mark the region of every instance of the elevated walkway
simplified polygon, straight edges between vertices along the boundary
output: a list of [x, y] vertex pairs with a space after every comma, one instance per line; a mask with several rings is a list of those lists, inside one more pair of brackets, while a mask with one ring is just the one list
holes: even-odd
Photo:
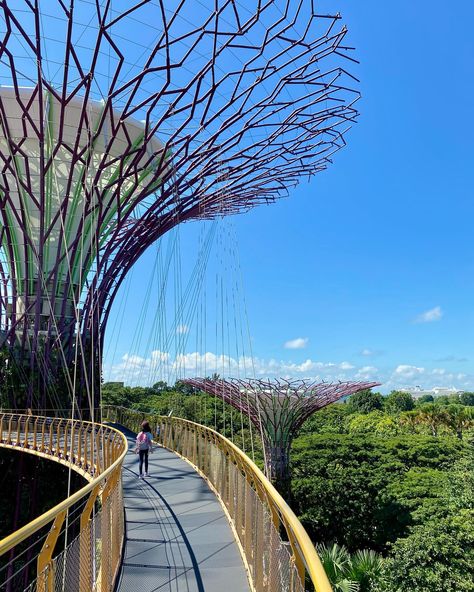
[[[130, 432], [99, 423], [7, 412], [0, 413], [0, 447], [40, 456], [62, 464], [84, 476], [88, 484], [0, 541], [0, 589], [10, 592], [128, 592], [235, 592], [304, 592], [310, 579], [315, 592], [331, 592], [331, 588], [313, 544], [297, 518], [273, 486], [247, 455], [221, 434], [205, 426], [179, 418], [146, 415], [160, 446], [150, 458], [150, 478], [140, 481], [137, 474], [138, 459], [131, 449], [145, 415], [139, 412], [117, 407], [103, 407], [104, 418], [134, 431]], [[240, 554], [239, 547], [243, 550], [245, 562]]]
[[138, 460], [133, 451], [135, 434], [115, 425], [126, 434], [131, 449], [123, 462], [123, 492], [126, 524], [124, 557], [117, 587], [117, 592], [223, 592], [250, 592], [246, 570], [234, 535], [220, 503], [203, 478], [186, 462], [174, 453], [161, 447], [156, 447], [154, 453], [150, 455], [149, 478], [140, 481], [137, 476]]

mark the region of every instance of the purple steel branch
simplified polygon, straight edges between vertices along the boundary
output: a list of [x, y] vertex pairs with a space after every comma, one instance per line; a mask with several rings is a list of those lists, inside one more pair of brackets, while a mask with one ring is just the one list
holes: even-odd
[[[254, 3], [253, 13], [230, 0], [210, 1], [208, 13], [201, 5], [192, 22], [187, 18], [192, 2], [181, 0], [171, 12], [165, 0], [138, 2], [120, 12], [110, 0], [101, 3], [63, 2], [26, 2], [19, 10], [13, 3], [1, 0], [0, 12], [3, 22], [0, 44], [0, 75], [12, 88], [25, 130], [24, 139], [11, 135], [4, 101], [0, 95], [0, 134], [8, 148], [0, 152], [0, 278], [1, 342], [30, 353], [32, 364], [40, 346], [41, 312], [45, 297], [52, 312], [40, 360], [46, 373], [55, 371], [51, 353], [63, 348], [66, 366], [73, 359], [75, 332], [70, 309], [71, 299], [79, 316], [82, 347], [92, 341], [95, 359], [100, 359], [104, 329], [114, 297], [127, 272], [148, 247], [171, 228], [184, 221], [233, 214], [280, 197], [301, 179], [325, 169], [333, 153], [345, 145], [343, 135], [358, 115], [354, 104], [360, 95], [349, 87], [354, 78], [336, 62], [350, 58], [344, 42], [347, 28], [338, 26], [340, 16], [320, 16], [308, 0]], [[93, 153], [80, 144], [80, 133], [72, 146], [64, 142], [67, 110], [72, 99], [82, 101], [79, 128], [87, 131], [91, 147], [107, 125], [109, 138], [90, 183], [81, 185], [84, 215], [73, 237], [66, 236], [66, 222], [72, 214], [69, 196], [73, 189], [73, 171], [79, 166], [90, 172]], [[70, 178], [56, 210], [48, 213], [45, 181], [63, 150], [70, 156]], [[143, 15], [143, 32], [153, 15], [157, 24], [153, 41], [136, 59], [139, 66], [127, 64], [126, 27]], [[54, 15], [54, 31], [63, 31], [61, 64], [54, 80], [47, 74], [48, 10]], [[60, 108], [55, 144], [48, 151], [47, 118], [43, 101], [47, 93]], [[20, 229], [26, 278], [16, 277], [12, 222]], [[45, 248], [59, 222], [58, 249], [53, 268], [45, 268]], [[42, 213], [37, 240], [31, 237], [27, 205], [28, 201]], [[143, 120], [143, 141], [137, 146], [128, 133], [128, 123], [137, 115]], [[88, 60], [78, 44], [86, 10], [90, 10]], [[99, 121], [92, 121], [87, 110], [98, 87], [104, 108]], [[70, 261], [88, 261], [83, 286], [73, 280]], [[27, 125], [38, 141], [39, 155], [29, 155], [26, 149]], [[90, 218], [95, 220], [94, 235], [86, 246], [83, 239]], [[105, 52], [109, 54], [107, 84], [99, 66]], [[99, 180], [114, 166], [119, 173], [102, 187]], [[125, 139], [121, 155], [114, 155], [113, 150], [118, 136]], [[22, 208], [15, 207], [11, 197], [13, 188], [22, 198]], [[24, 74], [25, 56], [34, 64], [34, 71]], [[152, 147], [155, 137], [163, 143], [161, 153]], [[38, 192], [34, 187], [34, 178], [38, 173], [42, 181]], [[151, 169], [144, 183], [140, 178], [145, 166]], [[39, 111], [39, 126], [31, 115], [33, 107]], [[29, 80], [30, 96], [21, 92]], [[316, 36], [314, 28], [326, 24]], [[25, 311], [19, 315], [19, 298]]]
[[330, 383], [280, 379], [269, 380], [251, 379], [224, 379], [195, 378], [182, 380], [183, 382], [219, 398], [245, 414], [254, 424], [258, 429], [262, 428], [265, 433], [290, 433], [294, 435], [308, 417], [318, 410], [344, 397], [365, 389], [369, 389], [381, 384], [377, 382], [367, 382], [357, 381]]

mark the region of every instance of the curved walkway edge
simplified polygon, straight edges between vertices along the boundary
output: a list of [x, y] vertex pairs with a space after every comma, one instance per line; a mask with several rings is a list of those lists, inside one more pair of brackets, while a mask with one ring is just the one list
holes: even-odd
[[150, 455], [149, 478], [138, 480], [138, 458], [134, 453], [135, 435], [121, 426], [113, 425], [126, 435], [129, 442], [129, 452], [125, 458], [123, 466], [123, 487], [126, 527], [126, 535], [122, 567], [116, 588], [117, 592], [227, 592], [250, 592], [246, 571], [234, 535], [220, 503], [203, 478], [186, 462], [174, 453], [161, 447], [155, 447], [154, 453]]

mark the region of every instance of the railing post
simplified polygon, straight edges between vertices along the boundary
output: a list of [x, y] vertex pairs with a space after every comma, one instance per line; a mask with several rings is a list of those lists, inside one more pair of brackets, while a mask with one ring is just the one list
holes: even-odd
[[11, 434], [12, 428], [13, 416], [10, 416], [8, 427], [7, 440], [7, 444], [12, 445], [12, 441]]
[[68, 439], [69, 423], [67, 422], [64, 428], [63, 433], [63, 438], [64, 440], [63, 445], [63, 449], [62, 456], [65, 461], [68, 457], [68, 447], [69, 449], [68, 443]]
[[25, 419], [24, 438], [23, 443], [23, 447], [28, 447], [28, 443], [29, 425], [29, 416], [26, 416]]
[[306, 568], [302, 558], [300, 550], [298, 546], [291, 530], [285, 524], [285, 528], [289, 536], [289, 542], [292, 549], [292, 560], [294, 563], [299, 576], [303, 586], [305, 581]]
[[54, 441], [53, 434], [53, 421], [52, 419], [49, 425], [49, 443], [48, 441], [49, 449], [51, 455], [54, 455], [53, 442]]
[[100, 486], [96, 486], [92, 491], [81, 515], [80, 519], [79, 568], [80, 566], [79, 575], [80, 579], [79, 584], [79, 588], [80, 592], [88, 592], [93, 589], [95, 583], [93, 580], [94, 575], [91, 571], [93, 547], [95, 549], [95, 541], [90, 539], [92, 534], [90, 531], [91, 525], [90, 517], [96, 500], [99, 493]]
[[114, 526], [112, 539], [111, 543], [112, 555], [113, 580], [115, 581], [117, 575], [120, 567], [124, 532], [124, 524], [123, 499], [121, 475], [121, 470], [116, 471], [115, 485], [113, 492], [114, 497], [113, 514], [115, 520], [113, 519]]
[[54, 571], [52, 557], [57, 540], [60, 534], [62, 525], [66, 515], [66, 509], [57, 515], [49, 532], [37, 559], [37, 569], [38, 577], [37, 588], [38, 592], [54, 592]]
[[88, 426], [84, 426], [84, 442], [83, 451], [84, 461], [84, 469], [88, 471], [88, 462], [89, 464], [88, 458], [89, 442], [88, 444], [89, 436], [89, 430]]
[[94, 441], [95, 459], [94, 464], [95, 468], [94, 475], [102, 473], [101, 450], [101, 442], [99, 430], [95, 429]]
[[21, 443], [21, 415], [18, 415], [17, 418], [17, 432], [16, 445], [20, 445]]
[[37, 437], [38, 421], [38, 417], [36, 417], [34, 422], [33, 433], [33, 445], [32, 443], [33, 450], [37, 450]]
[[170, 422], [170, 446], [173, 451], [177, 451], [177, 443], [178, 439], [177, 432], [177, 426], [173, 419], [171, 419]]
[[45, 442], [45, 433], [46, 423], [44, 419], [43, 417], [43, 419], [41, 431], [41, 438], [40, 451], [43, 452], [44, 452]]
[[165, 419], [162, 424], [162, 432], [163, 432], [161, 437], [162, 439], [162, 445], [165, 447], [169, 447], [168, 444], [168, 440], [169, 424], [167, 420]]
[[82, 451], [83, 453], [83, 448], [82, 444], [83, 440], [83, 433], [84, 431], [82, 421], [79, 425], [78, 434], [78, 444], [77, 459], [81, 464], [81, 465], [84, 469], [85, 465], [85, 460], [84, 462]]
[[197, 456], [197, 430], [198, 429], [194, 428], [193, 433], [193, 463], [197, 466], [199, 467], [199, 464]]
[[111, 589], [113, 578], [111, 567], [111, 544], [111, 515], [109, 498], [117, 482], [118, 473], [116, 470], [109, 478], [101, 495], [102, 506], [101, 527], [101, 592], [105, 592]]
[[75, 454], [74, 450], [75, 442], [75, 435], [76, 421], [74, 420], [71, 427], [70, 443], [68, 455], [68, 461], [70, 462], [74, 462], [75, 465]]
[[55, 456], [60, 457], [61, 451], [60, 445], [61, 431], [63, 421], [60, 418], [57, 425], [56, 434]]

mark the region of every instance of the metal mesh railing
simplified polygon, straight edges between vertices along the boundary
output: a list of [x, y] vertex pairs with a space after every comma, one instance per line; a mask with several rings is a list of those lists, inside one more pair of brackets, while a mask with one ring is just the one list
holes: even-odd
[[[128, 447], [125, 437], [111, 427], [86, 422], [2, 412], [0, 416], [0, 446], [18, 449], [55, 460], [71, 467], [90, 481], [86, 486], [35, 520], [0, 542], [0, 556], [52, 523], [37, 557], [37, 575], [26, 590], [30, 592], [68, 591], [73, 592], [111, 592], [120, 566], [124, 527], [121, 466]], [[210, 428], [177, 418], [147, 416], [161, 444], [183, 456], [206, 478], [219, 497], [229, 516], [248, 568], [253, 587], [256, 592], [305, 592], [305, 582], [310, 580], [316, 592], [331, 592], [331, 587], [310, 539], [294, 514], [256, 465], [234, 444]], [[109, 419], [138, 432], [144, 417], [142, 413], [115, 407], [108, 407], [103, 410]], [[55, 550], [59, 537], [67, 532], [67, 513], [79, 503], [81, 511], [77, 536], [61, 550]], [[0, 589], [21, 590], [4, 582]]]
[[176, 452], [192, 463], [207, 480], [218, 495], [227, 512], [241, 547], [243, 558], [247, 564], [254, 589], [258, 592], [304, 592], [306, 575], [317, 592], [331, 592], [331, 587], [314, 547], [300, 522], [269, 481], [252, 461], [230, 441], [210, 428], [178, 418], [146, 415], [142, 413], [117, 407], [104, 407], [103, 412], [105, 417], [136, 432], [140, 431], [140, 424], [145, 418], [149, 421], [158, 440], [165, 447]]
[[[0, 541], [0, 558], [49, 525], [36, 558], [36, 575], [27, 588], [28, 592], [53, 592], [57, 591], [78, 592], [111, 592], [120, 566], [124, 527], [121, 471], [123, 459], [128, 449], [127, 440], [120, 432], [108, 426], [75, 420], [8, 413], [0, 413], [0, 446], [18, 450], [44, 457], [62, 463], [83, 475], [88, 481], [87, 485], [50, 510], [4, 539]], [[13, 560], [2, 565], [3, 580], [0, 584], [0, 590], [19, 591], [18, 582], [27, 579], [20, 571], [28, 566], [16, 568]], [[65, 541], [70, 532], [78, 532], [71, 541], [60, 550], [58, 540]], [[69, 514], [75, 510], [74, 521]], [[72, 521], [75, 528], [71, 529]]]

